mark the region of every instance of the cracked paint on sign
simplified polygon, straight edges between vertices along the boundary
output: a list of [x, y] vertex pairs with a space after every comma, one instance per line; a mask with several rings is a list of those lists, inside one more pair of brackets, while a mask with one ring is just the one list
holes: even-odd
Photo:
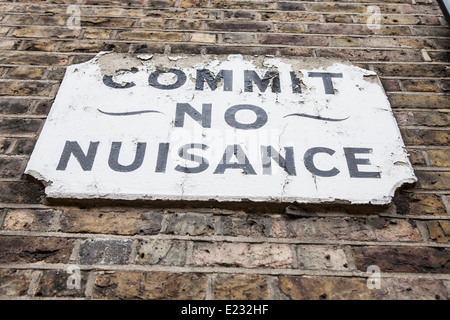
[[338, 60], [314, 58], [251, 57], [238, 55], [220, 56], [204, 56], [130, 55], [102, 52], [88, 62], [68, 67], [60, 88], [25, 172], [43, 182], [48, 198], [89, 199], [152, 200], [251, 201], [313, 203], [332, 202], [386, 204], [390, 202], [396, 189], [406, 183], [414, 183], [416, 179], [388, 100], [375, 73]]

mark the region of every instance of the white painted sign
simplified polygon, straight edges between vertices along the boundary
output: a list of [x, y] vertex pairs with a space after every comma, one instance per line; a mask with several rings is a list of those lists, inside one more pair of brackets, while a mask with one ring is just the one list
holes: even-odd
[[380, 204], [389, 203], [397, 187], [416, 180], [388, 101], [375, 73], [339, 61], [322, 59], [227, 56], [188, 56], [178, 57], [142, 55], [137, 57], [111, 53], [100, 53], [91, 61], [69, 67], [27, 167], [26, 173], [44, 182], [47, 196], [51, 198], [184, 200], [253, 201], [313, 203], [338, 201]]

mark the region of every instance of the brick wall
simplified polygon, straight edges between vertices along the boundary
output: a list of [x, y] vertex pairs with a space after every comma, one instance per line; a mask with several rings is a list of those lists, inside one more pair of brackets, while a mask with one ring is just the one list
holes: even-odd
[[[448, 299], [450, 290], [450, 189], [449, 42], [450, 30], [436, 2], [432, 0], [297, 1], [217, 0], [0, 0], [0, 298], [10, 298], [161, 299]], [[223, 54], [234, 53], [283, 56], [340, 57], [378, 73], [391, 103], [419, 182], [399, 192], [391, 205], [382, 208], [314, 207], [290, 207], [263, 211], [259, 208], [169, 207], [107, 203], [86, 206], [48, 203], [41, 185], [23, 176], [24, 169], [68, 65], [85, 61], [104, 50], [134, 53], [199, 54]], [[370, 289], [366, 284], [372, 264], [378, 266], [381, 273], [381, 288]], [[369, 26], [379, 12], [380, 28]]]

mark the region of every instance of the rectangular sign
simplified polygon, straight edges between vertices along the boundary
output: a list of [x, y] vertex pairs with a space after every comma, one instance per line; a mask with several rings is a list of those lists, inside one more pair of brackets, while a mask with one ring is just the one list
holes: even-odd
[[414, 183], [416, 179], [389, 103], [375, 73], [338, 60], [311, 58], [248, 57], [239, 55], [205, 56], [129, 55], [103, 52], [88, 62], [68, 67], [63, 81], [25, 172], [42, 181], [50, 198], [148, 200], [258, 201], [312, 203], [342, 201], [349, 203], [364, 203], [383, 204], [389, 203], [396, 189], [405, 183]]

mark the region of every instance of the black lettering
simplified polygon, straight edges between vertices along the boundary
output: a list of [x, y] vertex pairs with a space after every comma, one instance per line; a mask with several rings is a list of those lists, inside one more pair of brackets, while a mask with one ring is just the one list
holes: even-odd
[[334, 155], [335, 151], [331, 149], [323, 147], [317, 147], [309, 149], [305, 152], [304, 159], [304, 163], [308, 171], [317, 176], [325, 177], [329, 177], [336, 176], [340, 171], [336, 168], [334, 167], [330, 170], [326, 171], [320, 170], [315, 166], [314, 162], [314, 158], [315, 154], [320, 153], [325, 153], [330, 155]]
[[279, 73], [275, 71], [267, 71], [262, 80], [254, 70], [244, 70], [244, 92], [253, 92], [253, 84], [254, 82], [261, 92], [265, 92], [272, 78], [272, 92], [277, 93], [281, 93], [281, 88], [280, 84]]
[[198, 173], [202, 172], [208, 168], [209, 164], [207, 160], [200, 156], [195, 155], [188, 152], [189, 149], [199, 149], [204, 150], [208, 149], [208, 146], [204, 144], [197, 144], [191, 143], [193, 144], [187, 144], [179, 148], [178, 153], [179, 156], [184, 159], [196, 162], [199, 164], [197, 167], [193, 167], [191, 168], [178, 165], [175, 168], [176, 171], [187, 173]]
[[[268, 116], [266, 112], [261, 108], [257, 106], [251, 105], [243, 104], [241, 105], [237, 105], [233, 106], [226, 110], [224, 117], [227, 124], [234, 128], [246, 130], [253, 129], [258, 129], [265, 125], [268, 120]], [[236, 120], [236, 113], [241, 110], [250, 110], [255, 113], [257, 117], [254, 122], [249, 124], [241, 123]]]
[[322, 78], [323, 83], [326, 95], [327, 94], [335, 94], [333, 85], [332, 78], [343, 78], [343, 77], [342, 73], [337, 73], [317, 72], [309, 72], [308, 75], [310, 77], [318, 77]]
[[118, 160], [122, 144], [122, 142], [112, 142], [110, 153], [108, 161], [109, 167], [113, 170], [119, 172], [130, 172], [135, 170], [139, 168], [142, 164], [145, 154], [146, 146], [146, 142], [138, 142], [137, 145], [135, 157], [134, 162], [129, 165], [125, 166], [118, 163]]
[[362, 172], [358, 170], [358, 165], [371, 165], [370, 160], [366, 158], [356, 158], [354, 154], [370, 154], [374, 151], [370, 148], [344, 148], [344, 151], [350, 176], [352, 178], [381, 178], [380, 172]]
[[268, 175], [272, 174], [271, 159], [275, 160], [275, 162], [289, 174], [294, 176], [296, 175], [296, 171], [294, 159], [294, 154], [293, 147], [285, 147], [285, 159], [271, 146], [261, 146], [262, 161], [263, 173]]
[[155, 172], [163, 172], [163, 174], [166, 170], [167, 160], [168, 158], [169, 146], [171, 144], [167, 143], [160, 143], [159, 145], [157, 161]]
[[89, 148], [87, 154], [85, 154], [79, 145], [77, 141], [66, 141], [61, 157], [56, 170], [62, 170], [62, 171], [66, 170], [70, 156], [73, 154], [78, 161], [84, 172], [85, 171], [91, 171], [97, 152], [98, 146], [100, 142], [90, 142]]
[[184, 115], [187, 114], [204, 128], [211, 128], [211, 114], [212, 104], [202, 104], [202, 113], [200, 113], [189, 104], [187, 103], [177, 103], [176, 107], [175, 122], [175, 127], [184, 127]]
[[223, 86], [225, 91], [232, 91], [233, 79], [233, 70], [220, 70], [215, 78], [211, 71], [207, 69], [200, 69], [202, 70], [197, 70], [197, 74], [195, 90], [204, 90], [204, 82], [206, 81], [212, 91], [215, 91], [220, 80], [223, 79], [224, 83]]
[[[110, 76], [104, 75], [103, 78], [103, 82], [106, 86], [117, 89], [125, 89], [130, 88], [135, 86], [135, 83], [133, 82], [129, 82], [122, 84], [121, 84], [114, 82], [113, 77], [114, 76]], [[126, 72], [137, 73], [138, 71], [138, 69], [134, 67], [130, 68], [132, 69], [121, 69], [116, 71], [116, 73], [121, 72], [121, 71]]]
[[302, 93], [301, 86], [301, 81], [300, 79], [296, 77], [295, 72], [290, 72], [292, 87], [292, 93]]
[[[155, 71], [151, 73], [148, 80], [150, 85], [158, 89], [169, 90], [176, 89], [182, 86], [186, 82], [187, 78], [186, 74], [182, 71], [177, 69], [169, 69], [168, 71], [158, 70]], [[159, 83], [158, 78], [162, 73], [172, 73], [176, 75], [177, 79], [175, 83], [168, 85], [163, 84]]]
[[[228, 145], [224, 153], [221, 161], [214, 172], [214, 174], [222, 174], [228, 169], [242, 169], [245, 174], [250, 174], [254, 175], [256, 174], [246, 155], [242, 149], [240, 145]], [[237, 158], [237, 162], [231, 163], [230, 161], [233, 155]]]

